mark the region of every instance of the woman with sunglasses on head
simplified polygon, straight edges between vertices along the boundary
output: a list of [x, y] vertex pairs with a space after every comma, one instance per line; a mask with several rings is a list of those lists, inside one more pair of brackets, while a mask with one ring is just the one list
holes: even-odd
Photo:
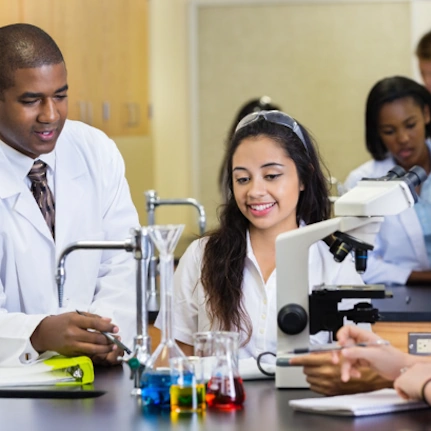
[[[265, 110], [265, 111], [280, 110], [279, 106], [273, 103], [269, 96], [263, 96], [259, 98], [251, 99], [241, 106], [235, 117], [233, 122], [230, 127], [227, 139], [227, 143], [229, 143], [235, 132], [238, 123], [245, 117], [250, 114]], [[222, 197], [222, 202], [226, 203], [230, 192], [226, 181], [227, 171], [226, 167], [227, 159], [227, 153], [226, 153], [220, 168], [218, 181], [219, 187]]]
[[431, 124], [430, 120], [431, 102], [431, 95], [423, 86], [408, 78], [397, 76], [384, 79], [376, 83], [369, 93], [366, 106], [366, 146], [373, 158], [352, 172], [348, 177], [345, 184], [347, 190], [351, 188], [363, 177], [374, 178], [382, 176], [395, 165], [399, 165], [407, 171], [415, 165], [419, 165], [427, 171], [428, 179], [420, 186], [418, 202], [411, 208], [398, 215], [386, 217], [377, 236], [374, 250], [369, 255], [366, 271], [363, 278], [366, 283], [404, 284], [418, 284], [431, 282], [431, 180], [429, 176], [431, 168], [430, 148]]
[[[320, 165], [317, 152], [309, 135], [294, 119], [279, 111], [261, 111], [247, 115], [238, 125], [227, 147], [226, 180], [231, 193], [220, 213], [220, 227], [206, 236], [192, 243], [181, 258], [175, 274], [174, 320], [174, 337], [187, 355], [193, 354], [193, 336], [195, 332], [214, 330], [229, 330], [240, 332], [240, 345], [239, 358], [255, 358], [263, 352], [276, 352], [277, 337], [276, 270], [275, 246], [276, 238], [280, 233], [299, 228], [301, 224], [315, 223], [327, 219], [329, 215], [328, 185]], [[310, 247], [309, 262], [309, 275], [310, 287], [320, 284], [362, 284], [361, 278], [355, 271], [353, 262], [349, 258], [340, 264], [335, 262], [325, 242], [320, 241]], [[311, 343], [326, 343], [330, 341], [329, 333], [321, 332], [311, 337]], [[336, 385], [340, 381], [338, 367], [333, 365], [329, 354], [329, 365], [338, 379], [332, 378]], [[341, 304], [341, 308], [352, 308], [354, 301], [348, 299]], [[268, 355], [264, 360], [275, 359]], [[344, 383], [345, 388], [352, 384]]]

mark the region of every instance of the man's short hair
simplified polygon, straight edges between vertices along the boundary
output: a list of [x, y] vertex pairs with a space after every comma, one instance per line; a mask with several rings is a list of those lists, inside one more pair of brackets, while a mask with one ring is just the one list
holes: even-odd
[[33, 25], [27, 24], [19, 23], [0, 27], [0, 98], [2, 98], [5, 90], [14, 86], [14, 73], [17, 69], [28, 68], [36, 68], [45, 65], [58, 64], [64, 61], [61, 51], [53, 39], [43, 30]]

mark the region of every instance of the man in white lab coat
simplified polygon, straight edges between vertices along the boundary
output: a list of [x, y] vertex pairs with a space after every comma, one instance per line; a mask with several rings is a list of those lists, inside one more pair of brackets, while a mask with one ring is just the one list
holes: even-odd
[[[88, 355], [97, 363], [109, 365], [117, 363], [121, 351], [101, 334], [92, 330], [118, 333], [126, 344], [130, 345], [135, 327], [135, 266], [133, 256], [124, 250], [92, 251], [76, 251], [69, 256], [66, 263], [67, 278], [65, 283], [63, 305], [59, 306], [55, 274], [57, 259], [66, 246], [72, 242], [82, 240], [123, 240], [130, 236], [129, 229], [139, 225], [137, 214], [132, 202], [124, 173], [124, 162], [113, 141], [100, 131], [82, 123], [67, 120], [67, 72], [61, 52], [53, 40], [39, 28], [24, 23], [0, 28], [0, 361], [1, 365], [31, 362], [53, 351], [67, 355]], [[55, 201], [55, 227], [52, 233], [31, 191], [31, 180], [26, 176], [37, 159], [46, 163], [48, 184]], [[86, 315], [79, 315], [75, 310], [84, 310]]]

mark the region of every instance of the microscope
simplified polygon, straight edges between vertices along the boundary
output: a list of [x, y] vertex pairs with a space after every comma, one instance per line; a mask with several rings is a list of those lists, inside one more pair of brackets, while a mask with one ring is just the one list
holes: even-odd
[[358, 182], [357, 186], [336, 200], [334, 204], [334, 218], [281, 234], [276, 238], [277, 300], [277, 341], [276, 388], [305, 388], [309, 387], [301, 367], [289, 366], [289, 359], [294, 351], [306, 350], [310, 344], [310, 336], [320, 331], [328, 331], [335, 335], [346, 319], [356, 323], [363, 322], [374, 323], [378, 318], [378, 311], [368, 302], [358, 302], [353, 310], [338, 310], [338, 303], [345, 298], [384, 298], [390, 296], [383, 285], [333, 286], [322, 285], [314, 286], [311, 295], [309, 288], [309, 248], [313, 243], [322, 240], [330, 244], [330, 251], [338, 263], [353, 253], [357, 273], [365, 272], [368, 251], [372, 250], [375, 237], [385, 216], [396, 215], [413, 206], [417, 199], [415, 188], [426, 179], [426, 173], [422, 168], [415, 166], [407, 172], [399, 166], [395, 166], [382, 178], [365, 178]]

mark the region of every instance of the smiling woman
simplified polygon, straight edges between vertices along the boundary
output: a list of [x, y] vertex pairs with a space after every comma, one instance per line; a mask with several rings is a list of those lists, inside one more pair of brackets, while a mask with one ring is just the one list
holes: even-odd
[[375, 248], [369, 255], [367, 269], [363, 277], [367, 283], [403, 284], [431, 283], [431, 222], [429, 216], [431, 209], [431, 181], [430, 177], [431, 165], [431, 123], [430, 119], [431, 105], [431, 95], [423, 86], [408, 78], [397, 76], [384, 79], [376, 83], [369, 93], [366, 108], [366, 146], [373, 158], [350, 173], [346, 181], [346, 189], [353, 188], [362, 177], [376, 178], [381, 176], [396, 164], [408, 170], [417, 164], [426, 170], [428, 177], [419, 190], [419, 199], [415, 206], [398, 215], [385, 217], [376, 241]]
[[280, 233], [297, 228], [296, 209], [300, 193], [304, 189], [304, 185], [300, 182], [295, 164], [280, 144], [267, 136], [262, 135], [244, 139], [238, 147], [232, 159], [233, 185], [233, 192], [238, 208], [250, 224], [249, 229], [251, 237], [261, 234], [275, 238]]
[[[220, 227], [206, 236], [192, 243], [180, 260], [175, 275], [174, 304], [174, 336], [188, 355], [193, 353], [193, 334], [200, 331], [217, 330], [227, 330], [239, 332], [241, 346], [239, 350], [240, 359], [255, 358], [263, 352], [276, 352], [277, 335], [275, 245], [276, 238], [280, 233], [299, 228], [303, 224], [317, 223], [329, 217], [328, 185], [323, 173], [315, 145], [306, 130], [290, 116], [279, 111], [260, 111], [248, 115], [239, 123], [227, 146], [225, 185], [230, 191], [227, 203], [220, 208]], [[361, 280], [349, 258], [339, 265], [334, 261], [328, 247], [322, 240], [310, 247], [309, 274], [310, 288], [325, 281], [331, 284], [360, 284]], [[327, 343], [330, 335], [324, 331], [312, 336], [314, 343]], [[352, 301], [345, 300], [340, 307], [353, 307]]]

